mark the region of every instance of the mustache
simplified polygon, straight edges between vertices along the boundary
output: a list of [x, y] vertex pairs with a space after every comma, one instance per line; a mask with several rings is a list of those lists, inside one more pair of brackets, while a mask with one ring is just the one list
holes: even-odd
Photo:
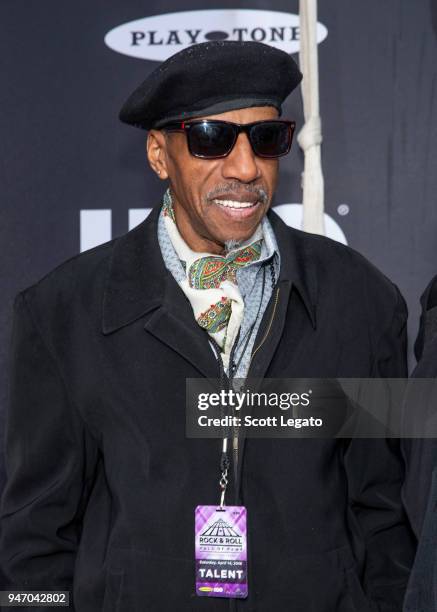
[[252, 194], [256, 195], [259, 202], [265, 205], [269, 200], [269, 195], [266, 189], [260, 185], [243, 185], [237, 182], [219, 185], [207, 193], [205, 197], [206, 201], [210, 201], [213, 200], [219, 196], [230, 194], [241, 196]]

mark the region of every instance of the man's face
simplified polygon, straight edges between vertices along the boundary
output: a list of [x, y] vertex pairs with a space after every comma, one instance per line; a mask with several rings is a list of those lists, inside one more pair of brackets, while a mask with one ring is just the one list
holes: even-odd
[[[216, 159], [203, 159], [192, 156], [189, 152], [185, 134], [180, 132], [165, 133], [153, 130], [149, 133], [148, 154], [151, 167], [159, 171], [160, 178], [169, 178], [178, 228], [186, 242], [193, 250], [220, 253], [224, 252], [224, 243], [230, 241], [243, 241], [250, 237], [270, 207], [278, 176], [278, 160], [261, 158], [254, 154], [246, 134], [240, 133], [233, 149], [227, 157]], [[278, 114], [274, 107], [255, 107], [230, 111], [201, 118], [217, 119], [243, 124], [261, 120], [277, 118]], [[241, 207], [241, 203], [250, 203], [248, 207]]]

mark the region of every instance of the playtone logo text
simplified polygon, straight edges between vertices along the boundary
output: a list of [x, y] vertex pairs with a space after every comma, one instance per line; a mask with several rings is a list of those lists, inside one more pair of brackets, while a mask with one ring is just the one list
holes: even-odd
[[[158, 61], [162, 61], [177, 52], [193, 44], [216, 40], [247, 41], [263, 42], [291, 54], [299, 51], [299, 15], [277, 11], [244, 9], [213, 9], [205, 10], [184, 11], [141, 18], [118, 26], [109, 31], [105, 37], [105, 44], [114, 51], [137, 58]], [[317, 28], [317, 42], [321, 42], [327, 37], [327, 28], [319, 22]]]

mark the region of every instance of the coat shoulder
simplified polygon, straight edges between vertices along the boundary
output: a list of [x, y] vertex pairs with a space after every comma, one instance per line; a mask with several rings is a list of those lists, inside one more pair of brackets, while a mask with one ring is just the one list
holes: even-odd
[[393, 304], [403, 300], [398, 288], [390, 279], [363, 255], [351, 247], [324, 236], [309, 233], [289, 227], [290, 235], [290, 240], [295, 240], [308, 259], [312, 261], [319, 279], [323, 279], [323, 283], [333, 290], [338, 289], [343, 292], [347, 291], [359, 295], [364, 291], [373, 299]]
[[288, 226], [281, 220], [275, 222], [282, 237], [290, 244], [297, 257], [297, 264], [302, 270], [308, 286], [312, 288], [313, 301], [319, 312], [323, 311], [331, 316], [340, 316], [342, 320], [346, 317], [350, 321], [365, 321], [372, 334], [376, 337], [394, 325], [404, 326], [408, 315], [407, 305], [397, 286], [371, 262], [364, 256], [352, 248], [327, 237], [302, 231]]
[[87, 297], [98, 296], [106, 277], [112, 253], [119, 237], [75, 255], [56, 266], [36, 282], [19, 292], [15, 299], [15, 303], [22, 298], [36, 314], [41, 313], [39, 318], [43, 318], [43, 312], [62, 311], [66, 313], [71, 310], [75, 304], [86, 301]]

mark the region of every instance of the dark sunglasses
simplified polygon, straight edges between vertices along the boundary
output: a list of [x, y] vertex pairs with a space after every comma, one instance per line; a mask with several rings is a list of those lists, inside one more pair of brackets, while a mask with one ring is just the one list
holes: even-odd
[[290, 150], [293, 136], [296, 125], [294, 121], [282, 120], [266, 120], [245, 124], [239, 124], [225, 121], [204, 119], [190, 122], [172, 122], [162, 127], [164, 131], [183, 131], [187, 136], [188, 147], [191, 154], [196, 157], [210, 159], [226, 157], [232, 150], [240, 133], [243, 132], [247, 134], [254, 154], [263, 158], [276, 158], [287, 154]]

